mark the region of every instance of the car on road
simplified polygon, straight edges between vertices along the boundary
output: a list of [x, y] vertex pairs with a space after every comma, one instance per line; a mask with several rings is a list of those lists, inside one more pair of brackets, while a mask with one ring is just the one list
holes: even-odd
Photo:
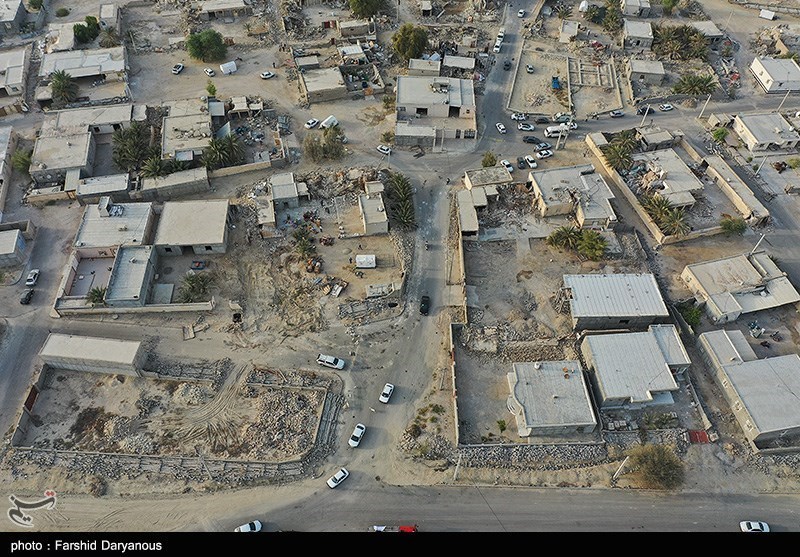
[[419, 310], [421, 315], [428, 315], [430, 307], [430, 303], [431, 301], [429, 295], [422, 295], [420, 302], [420, 306]]
[[613, 118], [619, 118], [624, 116], [624, 112], [620, 110], [612, 110], [610, 113], [610, 117]]
[[534, 118], [534, 123], [537, 124], [546, 124], [550, 123], [550, 119], [545, 116], [538, 116]]
[[526, 72], [529, 74], [533, 74], [534, 72], [534, 66], [530, 64], [526, 64]]
[[342, 370], [345, 366], [345, 361], [339, 358], [329, 355], [322, 354], [318, 354], [316, 361], [320, 365], [335, 369]]
[[497, 124], [496, 122], [496, 127], [499, 133], [504, 134], [506, 133], [506, 129], [504, 125], [503, 124], [498, 122]]
[[305, 123], [304, 127], [307, 129], [312, 129], [316, 127], [319, 123], [319, 120], [317, 119], [312, 118]]
[[260, 78], [266, 80], [275, 77], [274, 73], [270, 71], [265, 71], [260, 74]]
[[510, 61], [509, 60], [505, 60], [503, 65], [503, 69], [506, 70], [510, 70], [512, 65]]
[[517, 126], [518, 130], [521, 131], [534, 131], [535, 128], [533, 124], [530, 124], [526, 122], [519, 122]]
[[349, 446], [354, 448], [359, 446], [360, 443], [365, 432], [366, 428], [362, 423], [358, 423], [355, 427], [350, 437], [348, 442]]
[[553, 156], [553, 152], [550, 150], [547, 149], [536, 152], [536, 157], [540, 159], [542, 159], [549, 158]]
[[33, 287], [37, 283], [40, 273], [40, 269], [32, 269], [28, 274], [25, 283], [26, 287]]
[[205, 68], [204, 71], [205, 74], [210, 77], [214, 77], [215, 76], [215, 72], [213, 69], [209, 68]]
[[768, 524], [764, 522], [760, 521], [740, 521], [740, 528], [742, 532], [770, 532]]
[[518, 168], [523, 169], [527, 167], [524, 157], [521, 156], [516, 159]]
[[572, 118], [573, 118], [571, 114], [561, 113], [557, 113], [557, 114], [553, 116], [552, 121], [554, 123], [566, 123], [572, 120]]
[[377, 151], [384, 155], [390, 155], [391, 153], [391, 149], [389, 146], [383, 145], [382, 144], [377, 146]]
[[512, 113], [511, 118], [512, 120], [517, 121], [523, 121], [527, 119], [527, 115], [523, 113], [519, 113], [515, 112], [516, 113]]
[[508, 161], [508, 160], [505, 159], [501, 160], [499, 164], [507, 169], [509, 173], [513, 173], [514, 169], [513, 165]]
[[553, 148], [551, 144], [547, 142], [540, 142], [533, 147], [534, 151], [537, 152], [550, 149]]
[[576, 122], [572, 121], [568, 123], [569, 127], [570, 130], [574, 130], [578, 128], [578, 124]]
[[20, 304], [25, 305], [31, 304], [30, 303], [34, 293], [34, 289], [28, 289], [23, 292], [23, 293], [20, 299]]
[[526, 143], [531, 143], [535, 144], [541, 142], [541, 139], [535, 136], [523, 136], [522, 140]]
[[525, 16], [525, 11], [526, 10], [522, 9], [518, 11], [517, 16], [520, 18], [524, 18]]
[[379, 401], [384, 404], [388, 403], [391, 397], [394, 390], [394, 385], [390, 383], [386, 383], [379, 397]]
[[183, 64], [179, 63], [175, 64], [172, 68], [172, 72], [175, 76], [179, 74], [183, 71], [185, 67]]
[[331, 488], [334, 488], [341, 484], [350, 474], [346, 468], [343, 467], [338, 471], [326, 481], [327, 485]]
[[530, 155], [525, 155], [524, 160], [527, 164], [529, 168], [537, 168], [538, 164], [534, 158]]
[[642, 106], [637, 109], [636, 114], [639, 115], [648, 115], [654, 112], [654, 108], [653, 110], [650, 106]]
[[493, 53], [498, 53], [501, 51], [502, 41], [500, 40], [498, 40], [495, 44], [493, 48]]
[[234, 532], [260, 532], [262, 528], [262, 523], [258, 520], [254, 520], [254, 521], [244, 524], [234, 529]]
[[667, 103], [659, 105], [659, 110], [664, 112], [671, 111], [674, 109], [673, 105], [669, 104], [670, 103]]

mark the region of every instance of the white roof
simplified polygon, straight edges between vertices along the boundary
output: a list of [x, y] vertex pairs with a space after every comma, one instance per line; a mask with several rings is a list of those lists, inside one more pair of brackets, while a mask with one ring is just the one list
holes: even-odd
[[359, 268], [376, 268], [376, 256], [373, 254], [362, 254], [360, 255], [356, 255], [355, 259], [356, 267]]
[[[751, 134], [759, 144], [780, 143], [787, 141], [795, 141], [800, 140], [800, 135], [781, 113], [762, 113], [760, 114], [740, 114], [735, 117], [747, 130]], [[800, 74], [798, 78], [800, 81]]]
[[173, 246], [216, 245], [223, 244], [226, 236], [229, 200], [168, 201], [164, 204], [153, 244], [157, 246]]
[[359, 195], [359, 206], [364, 220], [366, 224], [382, 223], [388, 221], [388, 219], [385, 208], [383, 198], [381, 193], [370, 194], [372, 195], [364, 194]]
[[439, 104], [446, 102], [452, 107], [475, 107], [474, 85], [472, 80], [445, 77], [423, 76], [398, 76], [396, 90], [396, 106], [427, 106]]
[[0, 254], [11, 254], [15, 252], [18, 239], [21, 233], [20, 229], [12, 229], [10, 230], [0, 231]]
[[86, 207], [73, 244], [77, 247], [107, 247], [125, 244], [135, 244], [142, 245], [148, 240], [147, 235], [153, 218], [152, 203], [122, 203], [113, 205], [122, 208], [122, 214], [114, 216], [102, 216], [98, 208], [98, 204], [93, 204]]
[[653, 33], [652, 26], [649, 22], [624, 19], [624, 30], [625, 36], [641, 37], [648, 38], [653, 38]]
[[110, 364], [135, 365], [142, 342], [95, 337], [50, 333], [47, 338], [44, 345], [39, 353], [40, 358], [46, 362], [49, 358], [66, 359], [72, 359], [80, 362], [88, 360], [96, 362], [106, 362]]
[[475, 65], [475, 58], [471, 57], [455, 56], [456, 55], [445, 54], [442, 64], [447, 67], [456, 67], [470, 70], [474, 69]]
[[669, 314], [653, 274], [581, 274], [579, 275], [564, 275], [564, 286], [572, 289], [571, 312], [573, 317], [650, 316], [668, 316]]
[[19, 10], [23, 0], [2, 0], [0, 3], [0, 22], [10, 22], [16, 19], [16, 16]]
[[129, 300], [138, 298], [143, 290], [144, 283], [148, 274], [148, 263], [154, 246], [124, 246], [119, 249], [115, 258], [106, 293], [106, 299], [110, 301], [117, 300]]
[[630, 67], [632, 73], [650, 74], [659, 75], [665, 75], [666, 73], [662, 62], [657, 60], [650, 60], [630, 59]]
[[125, 46], [112, 47], [112, 48], [55, 52], [44, 54], [39, 72], [39, 77], [48, 77], [53, 71], [62, 70], [68, 73], [74, 78], [95, 76], [102, 74], [122, 72], [126, 70]]
[[119, 174], [86, 178], [79, 181], [76, 188], [76, 192], [78, 196], [84, 196], [97, 195], [105, 193], [120, 192], [127, 192], [129, 184], [129, 174]]
[[763, 67], [765, 72], [774, 80], [781, 81], [796, 81], [800, 80], [800, 65], [794, 60], [790, 58], [781, 59], [762, 57], [755, 57], [751, 65], [751, 69], [759, 64]]
[[457, 192], [457, 199], [459, 214], [460, 227], [462, 232], [479, 232], [479, 225], [477, 215], [470, 190], [461, 190]]
[[4, 88], [12, 85], [23, 86], [23, 78], [25, 71], [26, 60], [29, 47], [26, 46], [13, 49], [0, 51], [0, 69], [3, 73], [0, 76], [0, 87]]

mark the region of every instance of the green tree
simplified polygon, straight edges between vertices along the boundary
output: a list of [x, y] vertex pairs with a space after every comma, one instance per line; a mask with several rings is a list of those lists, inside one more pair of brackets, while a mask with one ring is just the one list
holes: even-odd
[[206, 167], [211, 170], [238, 165], [244, 161], [244, 146], [236, 135], [228, 135], [222, 138], [213, 138], [209, 141], [209, 145], [204, 149], [202, 158]]
[[216, 87], [212, 80], [209, 79], [207, 82], [206, 89], [207, 92], [210, 97], [216, 97], [217, 91]]
[[728, 128], [723, 127], [719, 127], [714, 129], [711, 134], [714, 141], [721, 144], [724, 143], [730, 131]]
[[737, 217], [725, 216], [720, 220], [720, 225], [724, 232], [729, 235], [743, 235], [747, 227], [747, 223], [743, 218]]
[[637, 139], [635, 130], [631, 129], [625, 130], [615, 133], [610, 143], [610, 144], [630, 153], [632, 153], [639, 147], [639, 143]]
[[309, 134], [304, 138], [303, 145], [303, 152], [314, 162], [318, 162], [322, 160], [324, 156], [323, 145], [318, 135], [314, 134]]
[[392, 37], [391, 41], [393, 49], [403, 60], [408, 61], [409, 59], [418, 58], [423, 54], [428, 44], [428, 34], [426, 29], [421, 26], [416, 26], [410, 23], [404, 23]]
[[387, 93], [383, 95], [382, 101], [384, 109], [389, 110], [394, 110], [396, 103], [396, 96], [393, 94]]
[[56, 17], [64, 17], [70, 14], [70, 10], [67, 8], [61, 7], [63, 8], [58, 8], [55, 13]]
[[606, 163], [617, 171], [628, 171], [633, 165], [633, 160], [631, 155], [631, 151], [619, 145], [608, 144], [601, 149]]
[[684, 236], [691, 230], [685, 211], [681, 208], [674, 208], [665, 214], [658, 224], [662, 231], [667, 235]]
[[327, 128], [323, 131], [323, 139], [322, 143], [323, 147], [323, 154], [325, 158], [332, 160], [340, 159], [344, 155], [345, 151], [343, 141], [345, 136], [341, 127], [338, 124]]
[[64, 105], [75, 101], [77, 97], [79, 89], [76, 80], [69, 74], [62, 70], [58, 70], [50, 73], [50, 84], [53, 103], [56, 108], [64, 107]]
[[678, 0], [662, 0], [663, 15], [669, 16], [672, 15], [674, 8], [678, 5]]
[[214, 281], [213, 276], [205, 272], [195, 272], [191, 271], [183, 276], [178, 292], [177, 299], [178, 303], [193, 303], [207, 300]]
[[99, 45], [103, 48], [110, 48], [121, 45], [121, 40], [115, 28], [108, 28], [100, 32], [99, 39]]
[[507, 424], [505, 420], [498, 420], [497, 423], [499, 431], [502, 434], [507, 428]]
[[100, 33], [100, 28], [98, 20], [93, 16], [86, 16], [85, 23], [79, 23], [74, 25], [73, 28], [74, 37], [77, 42], [81, 44], [89, 43], [95, 40]]
[[648, 194], [641, 197], [640, 202], [646, 213], [659, 225], [672, 210], [672, 205], [668, 199], [656, 193], [657, 194]]
[[416, 225], [415, 212], [413, 201], [413, 188], [409, 179], [405, 176], [399, 173], [392, 173], [389, 177], [386, 190], [388, 203], [388, 209], [387, 213], [390, 218], [390, 222], [402, 229], [407, 230], [414, 228]]
[[293, 237], [295, 241], [295, 250], [302, 258], [306, 258], [310, 257], [316, 253], [316, 247], [308, 227], [303, 226], [293, 231]]
[[387, 0], [349, 0], [349, 7], [353, 14], [358, 18], [368, 18], [375, 15], [380, 11], [385, 10], [388, 4]]
[[702, 311], [700, 308], [690, 304], [685, 304], [678, 307], [678, 310], [688, 325], [692, 327], [696, 327], [700, 325], [702, 315]]
[[497, 158], [495, 154], [489, 151], [487, 151], [483, 156], [481, 163], [484, 168], [495, 166], [497, 163]]
[[620, 30], [623, 25], [623, 18], [619, 3], [611, 1], [606, 3], [606, 13], [602, 23], [603, 29], [611, 33], [614, 33]]
[[626, 453], [630, 457], [629, 464], [632, 475], [643, 488], [656, 489], [676, 489], [683, 483], [684, 475], [683, 465], [673, 449], [663, 445], [641, 445], [631, 449]]
[[29, 175], [29, 170], [31, 163], [32, 150], [27, 150], [17, 149], [11, 157], [11, 164], [13, 168], [25, 176]]
[[87, 301], [93, 305], [91, 306], [105, 305], [105, 296], [107, 291], [107, 287], [93, 287], [87, 294]]
[[705, 95], [713, 93], [718, 88], [713, 76], [705, 75], [687, 74], [680, 77], [680, 78], [673, 88], [674, 93], [694, 95]]
[[207, 29], [197, 33], [192, 33], [186, 40], [186, 47], [187, 51], [192, 58], [205, 62], [223, 60], [227, 51], [227, 47], [221, 34], [213, 29]]
[[146, 160], [142, 166], [141, 171], [141, 176], [147, 178], [154, 178], [164, 176], [169, 174], [169, 164], [158, 156], [153, 156]]
[[601, 11], [599, 7], [593, 4], [590, 4], [585, 14], [586, 19], [593, 23], [598, 24], [602, 23], [602, 20], [600, 18]]
[[595, 261], [602, 259], [607, 246], [607, 241], [601, 234], [596, 231], [586, 229], [581, 231], [577, 246], [577, 250], [578, 254], [590, 260]]
[[572, 250], [576, 250], [581, 236], [581, 232], [578, 228], [570, 226], [562, 226], [552, 232], [546, 239], [546, 243], [554, 247]]
[[43, 0], [29, 0], [28, 4], [31, 8], [35, 10], [39, 10], [42, 8], [43, 4]]

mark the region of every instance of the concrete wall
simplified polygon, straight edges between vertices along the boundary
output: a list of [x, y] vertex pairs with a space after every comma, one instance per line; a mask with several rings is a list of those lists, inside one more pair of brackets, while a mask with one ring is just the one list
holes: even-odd
[[92, 307], [89, 305], [82, 307], [72, 307], [66, 308], [54, 307], [56, 315], [50, 314], [54, 317], [89, 315], [128, 314], [163, 313], [189, 312], [212, 311], [217, 303], [213, 299], [208, 302], [204, 302], [181, 304], [147, 304], [141, 307]]
[[22, 237], [27, 241], [33, 240], [35, 238], [37, 230], [36, 226], [29, 220], [17, 221], [2, 223], [0, 225], [0, 231], [4, 231], [18, 229], [22, 232]]

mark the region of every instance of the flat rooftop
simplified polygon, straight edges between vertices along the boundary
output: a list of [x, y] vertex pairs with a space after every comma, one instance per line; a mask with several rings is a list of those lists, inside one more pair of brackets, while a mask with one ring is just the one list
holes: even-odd
[[655, 60], [650, 60], [630, 59], [630, 63], [631, 73], [653, 74], [658, 75], [665, 75], [666, 73], [662, 62]]
[[18, 239], [21, 233], [20, 229], [14, 229], [10, 230], [0, 231], [0, 254], [10, 254], [15, 252]]
[[588, 390], [579, 361], [569, 361], [553, 361], [512, 363], [513, 373], [508, 373], [508, 381], [514, 397], [523, 408], [523, 416], [526, 427], [533, 428], [551, 426], [567, 426], [597, 424]]
[[199, 2], [199, 11], [202, 12], [212, 11], [227, 10], [247, 7], [247, 4], [242, 0], [209, 0], [204, 2]]
[[472, 57], [467, 57], [445, 54], [442, 65], [446, 67], [455, 67], [463, 69], [472, 70], [474, 69], [476, 60]]
[[652, 25], [648, 22], [631, 20], [629, 19], [624, 19], [624, 32], [625, 36], [653, 38], [653, 34]]
[[12, 85], [17, 86], [23, 86], [25, 67], [27, 61], [29, 46], [0, 51], [0, 69], [3, 73], [0, 76], [0, 87], [4, 88]]
[[757, 198], [749, 186], [745, 183], [739, 177], [727, 163], [718, 155], [706, 155], [703, 159], [712, 169], [724, 179], [726, 183], [742, 200], [751, 212], [751, 216], [759, 218], [769, 216], [769, 211]]
[[800, 66], [793, 59], [787, 58], [786, 59], [780, 58], [755, 57], [754, 61], [760, 63], [769, 76], [774, 80], [783, 81], [795, 81], [800, 80]]
[[212, 124], [207, 101], [201, 101], [199, 98], [165, 103], [169, 108], [169, 115], [164, 117], [162, 127], [162, 156], [168, 158], [182, 152], [189, 152], [202, 151], [208, 144], [212, 137]]
[[106, 300], [126, 300], [137, 299], [141, 292], [147, 275], [148, 263], [154, 248], [148, 244], [138, 246], [123, 246], [117, 251], [106, 292]]
[[689, 26], [690, 25], [702, 33], [705, 37], [710, 38], [719, 38], [723, 36], [723, 32], [719, 29], [713, 21], [709, 20], [704, 21], [695, 21], [689, 22]]
[[0, 3], [0, 22], [9, 22], [14, 20], [18, 12], [22, 0], [2, 0]]
[[90, 130], [92, 126], [99, 126], [126, 123], [131, 122], [134, 104], [118, 104], [104, 106], [70, 109], [48, 112], [45, 117], [40, 135], [57, 136], [62, 132], [72, 133], [78, 131], [83, 132]]
[[440, 70], [442, 63], [440, 60], [410, 59], [408, 65], [409, 70], [421, 70], [434, 71], [438, 74]]
[[53, 71], [63, 70], [75, 78], [96, 76], [103, 74], [123, 72], [127, 69], [126, 65], [125, 46], [118, 47], [56, 52], [44, 54], [42, 60], [39, 72], [39, 77], [48, 77]]
[[426, 106], [446, 103], [453, 107], [475, 107], [476, 103], [475, 98], [473, 81], [469, 80], [445, 77], [421, 76], [398, 76], [396, 88], [396, 105], [400, 107], [405, 106]]
[[359, 195], [359, 206], [365, 222], [365, 224], [371, 224], [387, 222], [388, 218], [386, 212], [382, 195], [378, 193], [371, 195], [363, 194]]
[[747, 362], [757, 360], [757, 356], [744, 335], [740, 330], [717, 330], [699, 334], [699, 339], [705, 341], [706, 347], [710, 352], [713, 359], [716, 360], [716, 365], [722, 367], [734, 362]]
[[135, 365], [142, 342], [54, 333], [50, 333], [39, 353], [40, 358], [46, 361], [50, 358], [69, 359], [78, 361], [89, 360], [96, 362], [107, 362], [111, 364]]
[[674, 366], [687, 365], [692, 363], [685, 348], [680, 338], [678, 330], [674, 325], [668, 324], [656, 324], [648, 326], [648, 331], [653, 335], [667, 363]]
[[165, 203], [160, 217], [156, 234], [153, 244], [157, 246], [175, 246], [216, 245], [224, 243], [228, 214], [229, 200], [170, 201]]
[[696, 201], [690, 192], [698, 192], [703, 190], [704, 184], [691, 170], [675, 151], [670, 148], [633, 154], [632, 157], [635, 162], [646, 162], [647, 169], [654, 172], [653, 178], [655, 183], [661, 182], [664, 189], [656, 190], [658, 194], [672, 202], [674, 206], [691, 205]]
[[563, 275], [564, 286], [572, 290], [571, 311], [573, 317], [652, 316], [668, 316], [669, 314], [653, 274], [579, 274], [579, 275]]
[[317, 91], [324, 91], [332, 89], [346, 88], [344, 80], [341, 71], [337, 66], [330, 68], [317, 68], [307, 69], [298, 75], [303, 79], [306, 88], [309, 93]]
[[58, 170], [83, 167], [88, 161], [92, 136], [90, 132], [86, 132], [51, 136], [41, 136], [36, 140], [31, 159], [31, 170]]
[[787, 141], [800, 140], [800, 135], [786, 119], [783, 115], [776, 113], [764, 113], [762, 114], [739, 114], [737, 117], [740, 121], [754, 137], [758, 143], [781, 143]]
[[104, 176], [86, 178], [79, 181], [76, 190], [77, 196], [87, 196], [118, 192], [127, 192], [129, 185], [129, 174], [119, 174]]
[[8, 152], [10, 145], [13, 132], [13, 126], [0, 126], [0, 161], [6, 161], [8, 156]]
[[611, 218], [616, 221], [616, 216], [609, 201], [615, 197], [601, 174], [597, 173], [592, 164], [541, 170], [530, 171], [530, 177], [541, 194], [545, 204], [552, 203], [570, 203], [575, 195], [579, 198], [579, 202], [587, 218]]
[[456, 195], [458, 204], [460, 227], [462, 232], [475, 233], [479, 232], [479, 224], [472, 196], [469, 190], [459, 190]]
[[141, 182], [141, 191], [154, 190], [202, 181], [208, 182], [208, 170], [205, 166], [201, 167], [175, 172], [165, 176], [153, 178], [144, 178]]
[[296, 199], [301, 195], [308, 195], [307, 185], [303, 182], [296, 182], [293, 172], [276, 173], [270, 177], [269, 181], [271, 189], [272, 200], [291, 199]]
[[98, 204], [88, 205], [85, 210], [75, 238], [75, 247], [107, 247], [128, 244], [145, 244], [149, 240], [146, 236], [153, 220], [153, 203], [123, 203], [114, 205], [122, 208], [122, 214], [115, 216], [102, 216], [98, 208]]
[[465, 171], [465, 177], [468, 177], [473, 187], [488, 185], [509, 184], [513, 182], [513, 177], [505, 167], [501, 166], [489, 167]]

